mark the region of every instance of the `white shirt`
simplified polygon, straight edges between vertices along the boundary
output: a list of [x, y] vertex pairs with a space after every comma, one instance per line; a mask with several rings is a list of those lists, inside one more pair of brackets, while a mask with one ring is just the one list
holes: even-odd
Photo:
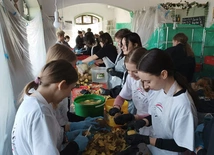
[[47, 102], [44, 98], [37, 90], [34, 94], [37, 96], [28, 96], [26, 95], [17, 112], [14, 123], [12, 133], [12, 147], [13, 155], [49, 155], [47, 154], [54, 155], [60, 155], [59, 150], [61, 146], [63, 138], [63, 129], [59, 125], [53, 112], [52, 105], [47, 103]]
[[[156, 92], [154, 100], [150, 103], [149, 112], [152, 116], [153, 135], [155, 138], [170, 139], [174, 139], [176, 143], [178, 146], [186, 148], [192, 151], [194, 150], [194, 130], [197, 123], [197, 115], [195, 107], [194, 107], [192, 99], [187, 91], [177, 96], [173, 96], [168, 101], [168, 96], [165, 94], [163, 90], [159, 90], [161, 91]], [[149, 145], [148, 146], [153, 155], [179, 155], [183, 153], [174, 152], [160, 149], [156, 147]], [[171, 102], [166, 102], [169, 101]]]
[[58, 103], [56, 110], [55, 108], [55, 113], [57, 121], [58, 121], [60, 126], [62, 126], [66, 125], [69, 121], [67, 116], [68, 108], [68, 98], [63, 99], [59, 104]]
[[131, 100], [132, 99], [135, 106], [137, 110], [137, 114], [141, 115], [148, 114], [148, 100], [147, 98], [148, 92], [145, 91], [142, 86], [141, 80], [137, 80], [133, 79], [130, 75], [128, 75], [125, 83], [119, 95], [123, 98], [129, 100]]
[[[142, 86], [141, 80], [137, 80], [133, 79], [128, 73], [126, 81], [119, 95], [123, 98], [129, 100], [133, 99], [132, 100], [134, 104], [136, 109], [137, 109], [137, 115], [149, 115], [148, 110], [149, 104], [148, 99], [148, 95], [149, 97], [152, 91], [146, 92]], [[151, 133], [151, 127], [145, 127], [141, 129], [140, 130], [140, 134], [146, 135], [150, 135]]]

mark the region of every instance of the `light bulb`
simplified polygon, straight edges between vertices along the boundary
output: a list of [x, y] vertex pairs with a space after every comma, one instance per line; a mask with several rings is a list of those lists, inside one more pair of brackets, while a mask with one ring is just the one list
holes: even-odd
[[53, 25], [55, 28], [59, 28], [61, 24], [60, 25], [59, 18], [59, 13], [60, 12], [56, 11], [54, 13], [54, 21]]
[[55, 28], [59, 28], [61, 24], [58, 22], [54, 21], [53, 25]]

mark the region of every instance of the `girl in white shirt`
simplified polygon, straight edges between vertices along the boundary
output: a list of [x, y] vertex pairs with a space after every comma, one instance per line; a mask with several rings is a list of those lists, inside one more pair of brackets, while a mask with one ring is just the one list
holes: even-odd
[[[124, 61], [126, 67], [128, 71], [128, 75], [125, 83], [120, 93], [116, 98], [114, 104], [114, 108], [110, 109], [109, 114], [113, 116], [117, 113], [120, 113], [120, 110], [125, 100], [132, 100], [136, 109], [137, 110], [136, 115], [130, 114], [132, 113], [120, 115], [115, 118], [114, 119], [115, 123], [120, 125], [124, 125], [124, 124], [136, 119], [141, 119], [149, 115], [148, 112], [148, 97], [151, 92], [143, 88], [142, 83], [137, 73], [137, 65], [140, 60], [141, 56], [146, 53], [146, 49], [142, 48], [137, 48], [131, 51], [130, 51], [128, 55], [127, 54]], [[140, 133], [143, 134], [150, 135], [150, 129], [146, 128], [140, 130]]]
[[173, 70], [173, 64], [171, 59], [168, 54], [161, 50], [157, 49], [152, 49], [142, 56], [141, 60], [138, 65], [138, 73], [140, 78], [142, 82], [152, 90], [157, 90], [153, 97], [150, 101], [149, 112], [151, 115], [141, 120], [135, 121], [129, 124], [129, 127], [133, 127], [136, 129], [146, 126], [153, 126], [153, 136], [149, 137], [149, 136], [134, 134], [136, 135], [127, 136], [126, 140], [128, 144], [135, 145], [142, 142], [148, 144], [148, 146], [153, 155], [181, 155], [187, 150], [194, 151], [194, 131], [197, 124], [197, 115], [194, 103], [197, 102], [197, 98], [194, 96], [193, 91], [183, 76]]
[[[65, 127], [66, 131], [71, 131], [81, 129], [85, 129], [87, 130], [92, 124], [94, 129], [94, 125], [98, 125], [95, 120], [97, 119], [95, 118], [87, 118], [85, 121], [85, 117], [81, 117], [74, 114], [69, 111], [68, 105], [69, 105], [68, 99], [67, 97], [64, 99], [59, 104], [55, 103], [53, 104], [55, 112], [56, 119], [58, 120], [60, 126]], [[57, 60], [61, 59], [66, 60], [71, 63], [74, 68], [77, 60], [77, 59], [75, 54], [67, 47], [63, 45], [59, 44], [55, 44], [55, 45], [49, 48], [47, 54], [46, 63], [49, 63], [50, 61]], [[67, 136], [69, 141], [76, 137], [73, 135], [77, 135], [78, 131], [76, 131], [72, 133], [66, 133]]]
[[[59, 124], [54, 114], [53, 107], [50, 103], [58, 103], [62, 101], [65, 97], [69, 96], [70, 92], [75, 86], [78, 76], [76, 71], [72, 65], [68, 62], [64, 60], [58, 60], [56, 61], [52, 61], [44, 66], [39, 76], [36, 80], [31, 82], [24, 87], [25, 96], [17, 112], [12, 132], [12, 150], [14, 155], [45, 155], [49, 154], [54, 155], [68, 155], [76, 155], [80, 151], [84, 150], [88, 142], [88, 138], [81, 135], [80, 133], [73, 141], [69, 143], [65, 149], [61, 151], [60, 148], [63, 141], [63, 130]], [[35, 89], [34, 93], [29, 93], [29, 89]]]

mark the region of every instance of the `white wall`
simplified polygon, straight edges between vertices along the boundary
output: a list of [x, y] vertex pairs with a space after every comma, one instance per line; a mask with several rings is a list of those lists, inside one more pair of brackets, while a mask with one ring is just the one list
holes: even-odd
[[[75, 5], [67, 7], [64, 8], [63, 11], [64, 20], [72, 20], [74, 24], [74, 18], [79, 15], [85, 13], [91, 13], [96, 14], [102, 17], [104, 21], [105, 20], [110, 20], [114, 19], [114, 9], [106, 7], [108, 6], [106, 5], [95, 3], [92, 3], [88, 4], [83, 4]], [[60, 17], [61, 15], [61, 9], [60, 11]]]
[[214, 5], [214, 1], [212, 0], [210, 0], [209, 3], [209, 11], [207, 21], [207, 27], [212, 26], [210, 25], [214, 24], [213, 13]]
[[116, 23], [130, 23], [131, 21], [131, 19], [129, 11], [123, 10], [125, 9], [115, 8], [115, 15]]
[[[72, 29], [65, 29], [66, 34], [70, 36], [71, 38], [70, 42], [69, 42], [72, 47], [76, 46], [75, 45], [75, 39], [77, 35], [77, 31], [78, 29], [81, 30], [80, 27], [75, 25], [75, 20], [74, 20], [77, 16], [85, 13], [89, 13], [97, 15], [101, 17], [103, 22], [103, 23], [99, 25], [96, 31], [94, 32], [92, 27], [92, 32], [97, 33], [102, 30], [104, 29], [104, 23], [109, 20], [115, 20], [115, 9], [113, 8], [108, 8], [108, 6], [106, 5], [95, 3], [92, 3], [88, 4], [82, 4], [70, 6], [63, 9], [63, 16], [64, 21], [72, 21]], [[85, 30], [90, 26], [83, 26], [82, 29]], [[59, 10], [60, 18], [62, 15], [62, 9]]]

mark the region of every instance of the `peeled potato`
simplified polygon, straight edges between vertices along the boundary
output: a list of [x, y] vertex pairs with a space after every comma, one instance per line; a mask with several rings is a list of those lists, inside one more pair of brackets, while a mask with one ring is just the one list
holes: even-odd
[[86, 135], [89, 136], [92, 134], [88, 131], [85, 131], [81, 133], [83, 134], [81, 135], [86, 136]]
[[128, 132], [127, 130], [127, 135], [132, 135], [138, 133], [134, 130], [129, 130]]
[[114, 115], [114, 119], [115, 118], [121, 115], [121, 113], [117, 113]]
[[107, 126], [106, 122], [103, 118], [99, 118], [97, 120], [96, 118], [96, 122], [100, 125], [99, 126], [102, 128]]

